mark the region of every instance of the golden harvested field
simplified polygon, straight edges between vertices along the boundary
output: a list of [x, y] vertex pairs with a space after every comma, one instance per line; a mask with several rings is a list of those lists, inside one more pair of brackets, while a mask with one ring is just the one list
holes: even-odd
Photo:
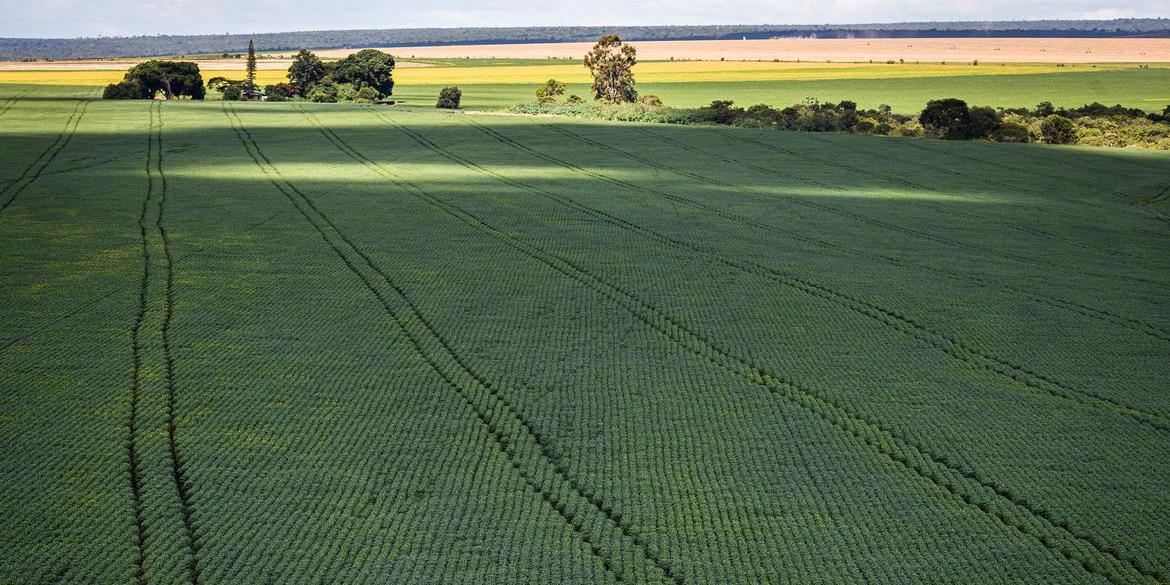
[[[861, 62], [903, 59], [907, 61], [958, 61], [1071, 63], [1170, 62], [1170, 39], [968, 38], [913, 39], [806, 39], [637, 42], [638, 56], [643, 60], [691, 59], [696, 60], [788, 60]], [[386, 48], [392, 54], [422, 58], [476, 57], [481, 58], [511, 58], [582, 57], [593, 43], [578, 43], [508, 44]], [[324, 57], [342, 57], [354, 50], [338, 49], [318, 52]]]

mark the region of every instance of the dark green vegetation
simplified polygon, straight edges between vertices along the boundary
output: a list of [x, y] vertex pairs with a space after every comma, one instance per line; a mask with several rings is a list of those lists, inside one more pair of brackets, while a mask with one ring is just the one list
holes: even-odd
[[147, 36], [58, 39], [11, 38], [0, 39], [0, 59], [54, 59], [240, 52], [253, 37], [262, 50], [272, 51], [307, 48], [371, 47], [449, 44], [591, 41], [603, 34], [614, 33], [630, 40], [678, 40], [764, 38], [775, 36], [816, 36], [820, 38], [889, 37], [1098, 37], [1165, 36], [1170, 34], [1170, 19], [1160, 18], [1105, 20], [1053, 20], [978, 22], [923, 22], [834, 25], [742, 25], [642, 26], [478, 27], [345, 30], [284, 32], [253, 35], [153, 35]]
[[1148, 113], [1140, 109], [1094, 103], [1075, 108], [1056, 109], [1051, 102], [1042, 102], [1035, 108], [993, 108], [989, 106], [971, 106], [956, 98], [932, 99], [918, 116], [898, 115], [886, 104], [870, 110], [859, 109], [856, 102], [822, 103], [813, 100], [780, 109], [763, 104], [742, 108], [727, 100], [716, 100], [701, 108], [681, 108], [665, 106], [657, 96], [643, 95], [636, 104], [585, 103], [575, 95], [558, 104], [548, 92], [555, 79], [537, 89], [538, 102], [518, 105], [510, 109], [513, 114], [552, 115], [588, 119], [696, 125], [718, 125], [806, 132], [844, 132], [882, 136], [928, 137], [949, 140], [989, 140], [1012, 143], [1042, 142], [1052, 144], [1152, 148], [1170, 151], [1170, 105], [1161, 113]]
[[0, 307], [0, 386], [0, 583], [759, 583], [763, 582], [1146, 583], [1170, 581], [1170, 359], [1169, 159], [1164, 153], [466, 115], [303, 103], [81, 101], [0, 86]]
[[135, 65], [128, 70], [121, 82], [108, 84], [103, 93], [103, 99], [150, 99], [159, 94], [171, 99], [178, 97], [189, 97], [193, 99], [203, 99], [205, 95], [204, 83], [198, 65], [193, 62], [162, 61], [152, 60]]

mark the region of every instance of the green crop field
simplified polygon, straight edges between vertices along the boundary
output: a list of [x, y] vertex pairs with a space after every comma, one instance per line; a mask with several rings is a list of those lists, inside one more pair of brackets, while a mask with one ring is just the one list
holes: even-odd
[[0, 86], [0, 584], [345, 584], [1165, 583], [1170, 574], [1170, 153], [607, 123], [305, 103], [90, 101], [91, 87]]

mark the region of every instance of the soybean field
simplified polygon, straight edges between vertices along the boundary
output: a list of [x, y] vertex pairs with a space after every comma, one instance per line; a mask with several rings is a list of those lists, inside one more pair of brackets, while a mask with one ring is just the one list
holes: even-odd
[[1170, 155], [1160, 152], [611, 123], [309, 103], [91, 101], [85, 90], [0, 86], [0, 584], [345, 584], [1170, 583]]

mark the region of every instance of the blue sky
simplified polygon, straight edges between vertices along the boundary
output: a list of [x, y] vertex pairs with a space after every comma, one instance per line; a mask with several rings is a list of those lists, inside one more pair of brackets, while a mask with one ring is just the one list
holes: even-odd
[[413, 2], [365, 0], [304, 1], [295, 0], [0, 0], [0, 37], [58, 37], [154, 34], [250, 33], [321, 29], [486, 26], [654, 24], [808, 24], [940, 20], [1007, 20], [1053, 18], [1170, 17], [1170, 0], [1131, 0], [1125, 3], [1099, 0], [878, 0], [684, 0], [639, 2], [624, 0], [597, 0], [564, 2], [553, 0], [448, 0], [444, 2]]

